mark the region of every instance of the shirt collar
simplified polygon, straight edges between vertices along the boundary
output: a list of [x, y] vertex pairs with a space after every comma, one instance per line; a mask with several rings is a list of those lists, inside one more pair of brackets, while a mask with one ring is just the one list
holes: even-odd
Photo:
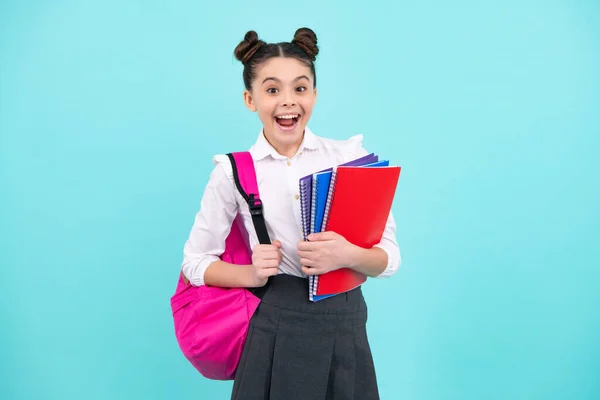
[[[257, 139], [251, 150], [254, 159], [258, 161], [270, 155], [272, 157], [276, 159], [284, 159], [285, 157], [279, 154], [267, 140], [264, 134], [264, 129], [261, 129]], [[298, 150], [298, 155], [305, 149], [313, 150], [319, 148], [319, 141], [316, 135], [307, 127], [305, 127], [304, 136], [303, 140]]]

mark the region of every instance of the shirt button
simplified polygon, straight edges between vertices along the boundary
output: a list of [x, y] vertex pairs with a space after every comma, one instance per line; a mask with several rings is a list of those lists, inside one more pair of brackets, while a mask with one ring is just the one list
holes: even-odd
[[289, 166], [291, 166], [291, 162], [289, 159], [287, 162], [288, 167]]
[[297, 200], [299, 199], [299, 195], [297, 194], [293, 197]]

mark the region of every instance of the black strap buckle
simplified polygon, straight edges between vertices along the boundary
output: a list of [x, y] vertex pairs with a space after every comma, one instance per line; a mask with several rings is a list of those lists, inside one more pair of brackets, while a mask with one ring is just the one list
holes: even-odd
[[262, 215], [263, 211], [263, 207], [262, 202], [260, 199], [255, 198], [255, 194], [249, 194], [248, 203], [251, 215]]

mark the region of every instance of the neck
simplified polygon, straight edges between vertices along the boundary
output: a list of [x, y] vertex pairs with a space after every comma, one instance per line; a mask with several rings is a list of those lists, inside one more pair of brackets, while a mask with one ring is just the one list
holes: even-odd
[[275, 149], [277, 153], [287, 158], [291, 158], [297, 153], [304, 138], [304, 132], [299, 140], [295, 143], [285, 144], [272, 142], [263, 132], [263, 135], [269, 144]]
[[280, 146], [280, 148], [275, 148], [276, 150], [279, 154], [288, 158], [292, 158], [297, 153], [300, 146], [299, 142], [298, 144], [289, 145], [284, 147], [285, 146]]

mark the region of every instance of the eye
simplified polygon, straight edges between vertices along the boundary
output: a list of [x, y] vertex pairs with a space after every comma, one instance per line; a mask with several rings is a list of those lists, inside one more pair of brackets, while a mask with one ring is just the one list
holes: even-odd
[[277, 93], [278, 89], [276, 88], [271, 88], [267, 89], [267, 92], [271, 94], [273, 94]]
[[298, 92], [302, 92], [306, 91], [306, 87], [302, 86], [301, 86], [296, 89]]

